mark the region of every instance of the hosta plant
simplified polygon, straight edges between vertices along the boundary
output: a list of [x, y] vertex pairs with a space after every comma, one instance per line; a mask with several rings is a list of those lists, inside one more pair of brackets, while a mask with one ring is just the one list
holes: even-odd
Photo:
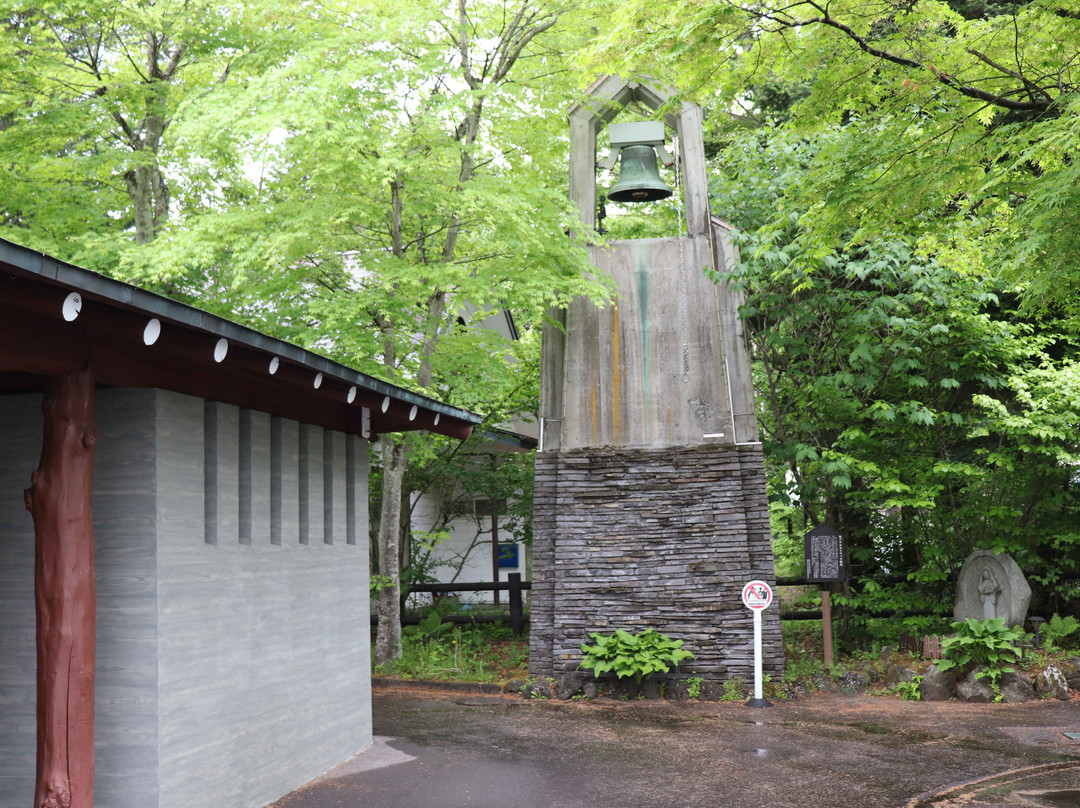
[[976, 678], [986, 678], [1000, 700], [999, 680], [1002, 674], [1014, 672], [1013, 664], [1020, 659], [1020, 649], [1013, 644], [1024, 637], [1023, 629], [1007, 627], [1003, 618], [979, 620], [969, 617], [966, 621], [951, 624], [956, 635], [943, 639], [941, 647], [943, 658], [936, 664], [939, 670], [959, 669], [966, 670], [979, 666], [984, 668], [976, 674]]
[[594, 645], [582, 644], [581, 649], [583, 656], [581, 667], [592, 670], [597, 678], [601, 673], [614, 672], [618, 678], [631, 677], [639, 688], [645, 678], [656, 672], [666, 673], [684, 659], [693, 658], [693, 654], [682, 648], [683, 640], [673, 640], [649, 627], [639, 634], [634, 635], [622, 629], [618, 629], [612, 634], [590, 633]]

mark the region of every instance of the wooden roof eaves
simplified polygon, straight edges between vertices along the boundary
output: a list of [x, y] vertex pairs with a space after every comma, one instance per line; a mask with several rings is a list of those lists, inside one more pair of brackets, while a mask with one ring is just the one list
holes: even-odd
[[[48, 255], [0, 238], [0, 271], [16, 276], [38, 280], [55, 287], [75, 292], [136, 314], [168, 321], [186, 329], [225, 339], [230, 343], [270, 357], [276, 356], [379, 396], [388, 396], [397, 401], [460, 423], [461, 427], [471, 428], [482, 422], [480, 416], [372, 377], [307, 350], [188, 305], [65, 262]], [[448, 432], [436, 427], [425, 427], [426, 431]]]

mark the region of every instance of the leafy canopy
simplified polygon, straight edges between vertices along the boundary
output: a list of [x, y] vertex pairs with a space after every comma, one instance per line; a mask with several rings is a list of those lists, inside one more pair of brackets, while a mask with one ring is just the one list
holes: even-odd
[[1080, 144], [1080, 3], [1070, 0], [989, 3], [861, 1], [743, 4], [730, 1], [654, 3], [649, 0], [632, 0], [621, 8], [599, 51], [602, 63], [617, 69], [666, 76], [713, 109], [718, 127], [762, 122], [762, 104], [778, 86], [789, 94], [783, 124], [788, 131], [816, 139], [819, 148], [795, 199], [778, 212], [777, 223], [798, 210], [802, 261], [811, 271], [830, 252], [885, 236], [909, 235], [942, 250], [961, 250], [973, 261], [1023, 280], [1026, 303], [1037, 309], [1077, 311], [1080, 165], [1074, 158]]
[[[1075, 426], [1080, 419], [1077, 349], [1058, 321], [1024, 315], [1018, 308], [1016, 289], [973, 268], [969, 254], [959, 249], [933, 251], [925, 239], [899, 234], [824, 253], [808, 266], [800, 208], [802, 186], [821, 150], [818, 142], [773, 126], [731, 133], [712, 178], [713, 210], [737, 226], [743, 259], [732, 279], [743, 288], [762, 430], [781, 566], [797, 575], [801, 570], [801, 528], [827, 520], [844, 531], [860, 574], [859, 591], [847, 594], [870, 608], [923, 608], [949, 605], [952, 591], [946, 583], [974, 548], [1014, 553], [1048, 602], [1068, 603], [1080, 549], [1075, 524], [1080, 502], [1074, 471], [1080, 458]], [[875, 580], [910, 576], [915, 586], [880, 585]], [[782, 227], [774, 215], [777, 208], [789, 211]]]
[[[438, 393], [461, 406], [483, 408], [484, 399], [499, 399], [483, 386], [512, 363], [512, 348], [489, 331], [460, 327], [459, 319], [476, 324], [506, 306], [523, 325], [540, 321], [546, 308], [582, 293], [604, 297], [604, 286], [585, 277], [588, 260], [584, 247], [565, 235], [575, 217], [555, 172], [563, 164], [552, 156], [561, 119], [544, 113], [569, 102], [571, 88], [546, 75], [559, 69], [561, 56], [544, 39], [563, 11], [558, 7], [481, 3], [449, 13], [442, 3], [412, 4], [408, 14], [380, 2], [322, 6], [317, 39], [283, 63], [270, 65], [252, 80], [218, 88], [213, 112], [179, 123], [175, 134], [181, 149], [241, 150], [253, 156], [242, 174], [258, 176], [253, 186], [234, 174], [202, 208], [188, 209], [151, 248], [128, 258], [124, 272], [139, 282], [163, 287], [345, 359], [368, 372]], [[516, 10], [522, 15], [513, 28], [506, 15]]]

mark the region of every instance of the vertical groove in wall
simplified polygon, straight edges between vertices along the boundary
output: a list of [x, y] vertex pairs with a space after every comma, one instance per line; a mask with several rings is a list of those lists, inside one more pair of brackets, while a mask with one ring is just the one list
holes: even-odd
[[216, 546], [218, 542], [218, 448], [218, 423], [219, 409], [215, 403], [207, 401], [204, 405], [204, 540], [206, 544]]
[[346, 438], [345, 466], [346, 484], [346, 543], [356, 545], [356, 494], [355, 490], [356, 474], [356, 439], [349, 434]]
[[301, 425], [299, 432], [299, 457], [298, 461], [299, 475], [299, 542], [304, 545], [309, 544], [310, 530], [310, 470], [310, 430]]
[[334, 431], [327, 429], [324, 433], [323, 471], [324, 531], [324, 543], [332, 545], [335, 527], [333, 518], [334, 498], [333, 494], [335, 478], [334, 467]]
[[280, 546], [282, 542], [282, 475], [283, 467], [282, 458], [283, 454], [282, 421], [281, 417], [272, 417], [271, 422], [271, 481], [270, 526], [271, 544]]
[[241, 409], [239, 415], [239, 544], [251, 546], [252, 542], [252, 458], [251, 410]]

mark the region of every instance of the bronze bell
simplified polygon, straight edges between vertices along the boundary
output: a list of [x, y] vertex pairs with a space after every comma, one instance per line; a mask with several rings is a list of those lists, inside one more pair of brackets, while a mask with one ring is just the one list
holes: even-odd
[[608, 199], [617, 202], [626, 202], [635, 203], [661, 200], [670, 197], [673, 192], [659, 176], [656, 153], [652, 145], [628, 145], [621, 148], [619, 179], [607, 194]]

